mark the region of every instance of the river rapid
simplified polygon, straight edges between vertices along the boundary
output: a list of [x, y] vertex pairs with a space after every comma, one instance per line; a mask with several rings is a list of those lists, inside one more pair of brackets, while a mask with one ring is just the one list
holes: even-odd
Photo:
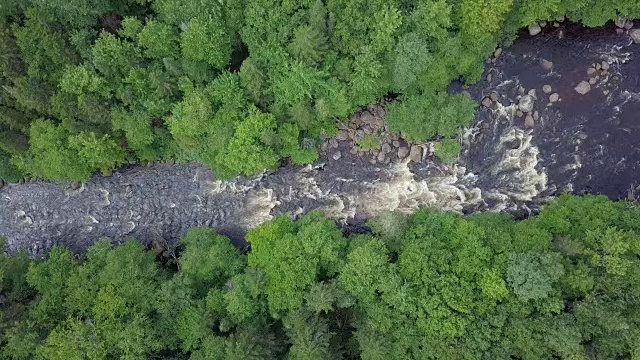
[[[25, 248], [33, 257], [44, 257], [53, 245], [63, 245], [79, 253], [106, 236], [118, 244], [133, 237], [148, 245], [172, 246], [189, 227], [202, 226], [214, 227], [241, 246], [244, 231], [279, 214], [301, 215], [313, 209], [322, 210], [348, 228], [361, 226], [369, 218], [387, 211], [413, 212], [420, 207], [432, 207], [466, 214], [478, 211], [508, 211], [522, 217], [536, 210], [550, 197], [564, 191], [604, 194], [614, 199], [626, 198], [635, 199], [640, 176], [640, 44], [634, 44], [627, 33], [618, 34], [614, 28], [585, 29], [571, 25], [544, 28], [542, 34], [532, 37], [525, 33], [509, 48], [487, 65], [482, 80], [466, 90], [476, 99], [485, 103], [479, 107], [474, 121], [462, 134], [463, 151], [458, 162], [450, 166], [442, 165], [425, 156], [422, 161], [397, 160], [373, 164], [366, 158], [350, 154], [347, 142], [337, 145], [343, 155], [335, 161], [329, 152], [312, 165], [304, 167], [291, 165], [253, 177], [240, 177], [231, 181], [218, 180], [212, 171], [199, 164], [160, 164], [122, 169], [107, 177], [97, 175], [77, 189], [72, 189], [69, 184], [38, 181], [8, 185], [0, 190], [0, 235], [6, 237], [9, 253]], [[531, 119], [518, 113], [518, 103], [528, 92], [534, 100]], [[590, 91], [581, 96], [574, 88], [582, 81], [590, 82]], [[454, 84], [451, 91], [463, 91], [462, 86]], [[558, 101], [550, 101], [551, 94], [557, 94]]]

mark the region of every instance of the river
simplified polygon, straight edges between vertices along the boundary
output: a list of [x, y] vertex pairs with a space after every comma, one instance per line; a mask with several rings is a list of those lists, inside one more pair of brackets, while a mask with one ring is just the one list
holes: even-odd
[[[160, 164], [122, 169], [107, 177], [97, 175], [75, 190], [69, 184], [38, 181], [8, 185], [0, 190], [0, 235], [7, 238], [10, 253], [25, 248], [32, 257], [43, 257], [53, 245], [64, 245], [80, 253], [98, 239], [108, 237], [118, 244], [133, 237], [147, 244], [172, 245], [191, 226], [209, 226], [230, 237], [240, 246], [247, 246], [241, 242], [243, 231], [279, 214], [301, 215], [313, 209], [321, 209], [346, 227], [361, 226], [366, 219], [386, 211], [394, 210], [409, 213], [424, 206], [464, 213], [480, 211], [508, 211], [523, 217], [535, 211], [550, 197], [564, 191], [604, 194], [614, 199], [635, 198], [640, 179], [640, 76], [640, 44], [634, 44], [627, 34], [617, 34], [614, 28], [585, 29], [571, 25], [547, 28], [539, 35], [532, 37], [525, 33], [486, 67], [483, 80], [466, 89], [479, 102], [492, 94], [495, 101], [479, 107], [474, 121], [462, 136], [463, 151], [456, 165], [446, 166], [426, 158], [421, 162], [394, 161], [389, 164], [371, 163], [368, 159], [350, 154], [344, 143], [339, 145], [343, 155], [337, 161], [324, 154], [315, 164], [305, 167], [288, 165], [278, 170], [253, 177], [240, 177], [231, 181], [218, 181], [212, 171], [198, 164]], [[532, 111], [537, 113], [533, 122], [518, 114], [518, 99], [534, 88], [536, 99]], [[590, 91], [582, 96], [573, 88], [591, 78]], [[550, 102], [549, 95], [558, 93], [559, 101]], [[462, 91], [461, 85], [453, 84], [451, 91]], [[588, 70], [592, 65], [604, 62], [598, 69]], [[553, 90], [545, 94], [545, 84]]]

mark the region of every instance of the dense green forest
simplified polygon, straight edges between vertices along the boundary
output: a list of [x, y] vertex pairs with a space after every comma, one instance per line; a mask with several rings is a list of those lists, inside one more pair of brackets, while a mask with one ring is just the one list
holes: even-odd
[[315, 211], [294, 222], [284, 215], [250, 230], [246, 237], [253, 249], [246, 255], [230, 245], [228, 239], [207, 228], [192, 229], [183, 237], [180, 249], [146, 250], [135, 240], [114, 248], [108, 240], [97, 242], [85, 255], [74, 255], [62, 248], [54, 248], [46, 261], [29, 260], [25, 253], [0, 257], [0, 356], [9, 359], [360, 359], [639, 359], [640, 351], [640, 207], [595, 196], [579, 197], [561, 196], [533, 218], [516, 222], [506, 214], [486, 213], [465, 217], [424, 209], [410, 217], [390, 213], [372, 221], [373, 234], [345, 235], [334, 223]]
[[96, 171], [107, 172], [119, 165], [162, 160], [199, 161], [213, 168], [222, 177], [276, 167], [285, 157], [298, 164], [315, 160], [320, 139], [335, 132], [336, 120], [390, 93], [402, 95], [389, 109], [388, 120], [392, 130], [404, 132], [410, 139], [425, 139], [435, 136], [456, 137], [458, 127], [469, 121], [475, 105], [467, 96], [447, 94], [446, 89], [451, 80], [478, 81], [486, 57], [500, 44], [509, 44], [522, 26], [563, 15], [589, 26], [598, 26], [618, 16], [640, 17], [640, 2], [633, 0], [216, 0], [2, 0], [0, 4], [0, 179], [11, 182], [25, 176], [55, 179], [85, 180]]

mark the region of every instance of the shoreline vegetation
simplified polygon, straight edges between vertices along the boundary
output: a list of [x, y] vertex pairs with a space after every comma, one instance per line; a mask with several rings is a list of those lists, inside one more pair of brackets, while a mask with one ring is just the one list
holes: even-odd
[[447, 93], [447, 87], [453, 79], [471, 83], [479, 80], [486, 59], [500, 46], [510, 45], [520, 29], [528, 26], [531, 34], [539, 33], [539, 23], [568, 20], [595, 27], [620, 18], [640, 18], [640, 5], [635, 1], [563, 1], [547, 0], [518, 5], [512, 1], [440, 0], [378, 1], [347, 0], [251, 1], [107, 0], [8, 0], [0, 8], [0, 142], [0, 179], [7, 183], [26, 178], [84, 181], [97, 171], [107, 174], [120, 165], [161, 161], [197, 161], [210, 167], [221, 177], [255, 173], [278, 166], [284, 158], [301, 165], [314, 161], [324, 141], [337, 133], [339, 124], [350, 114], [391, 94], [401, 94], [387, 110], [389, 130], [412, 140], [443, 139], [438, 147], [445, 162], [454, 160], [459, 127], [469, 123], [476, 105], [467, 95]]
[[244, 254], [210, 228], [193, 228], [183, 236], [181, 249], [145, 249], [135, 239], [116, 247], [107, 239], [97, 242], [84, 254], [74, 255], [60, 246], [52, 249], [47, 260], [30, 260], [24, 251], [14, 256], [0, 255], [0, 355], [8, 359], [392, 359], [636, 359], [640, 354], [640, 229], [640, 208], [634, 204], [608, 201], [605, 197], [563, 195], [549, 204], [539, 215], [517, 222], [505, 214], [482, 213], [466, 217], [424, 209], [410, 216], [387, 214], [371, 221], [372, 234], [344, 235], [332, 220], [315, 211], [296, 221], [282, 215], [249, 231], [246, 237], [253, 249]]

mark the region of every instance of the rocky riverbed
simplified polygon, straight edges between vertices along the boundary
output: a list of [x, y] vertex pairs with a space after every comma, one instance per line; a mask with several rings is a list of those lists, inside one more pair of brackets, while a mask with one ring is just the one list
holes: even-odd
[[[0, 235], [7, 238], [9, 252], [24, 248], [33, 256], [44, 256], [52, 245], [64, 245], [81, 252], [98, 239], [108, 237], [118, 243], [134, 237], [148, 244], [172, 245], [190, 226], [211, 226], [236, 239], [248, 228], [279, 214], [300, 215], [318, 207], [345, 225], [360, 225], [369, 217], [391, 210], [407, 212], [426, 206], [466, 213], [485, 210], [518, 212], [525, 215], [559, 192], [600, 193], [616, 198], [635, 198], [640, 176], [640, 44], [634, 43], [635, 30], [625, 23], [619, 28], [588, 29], [557, 23], [526, 31], [512, 47], [498, 50], [488, 62], [482, 81], [468, 88], [453, 83], [450, 91], [466, 91], [480, 103], [475, 120], [460, 138], [464, 149], [457, 164], [445, 165], [434, 161], [432, 143], [410, 143], [385, 128], [383, 107], [374, 105], [361, 110], [344, 123], [336, 137], [325, 142], [321, 159], [309, 167], [289, 166], [251, 178], [241, 177], [232, 181], [220, 181], [209, 169], [197, 164], [157, 164], [153, 166], [123, 169], [108, 177], [96, 176], [79, 187], [40, 181], [9, 185], [0, 190]], [[382, 139], [365, 150], [357, 146], [359, 139], [375, 131]]]

